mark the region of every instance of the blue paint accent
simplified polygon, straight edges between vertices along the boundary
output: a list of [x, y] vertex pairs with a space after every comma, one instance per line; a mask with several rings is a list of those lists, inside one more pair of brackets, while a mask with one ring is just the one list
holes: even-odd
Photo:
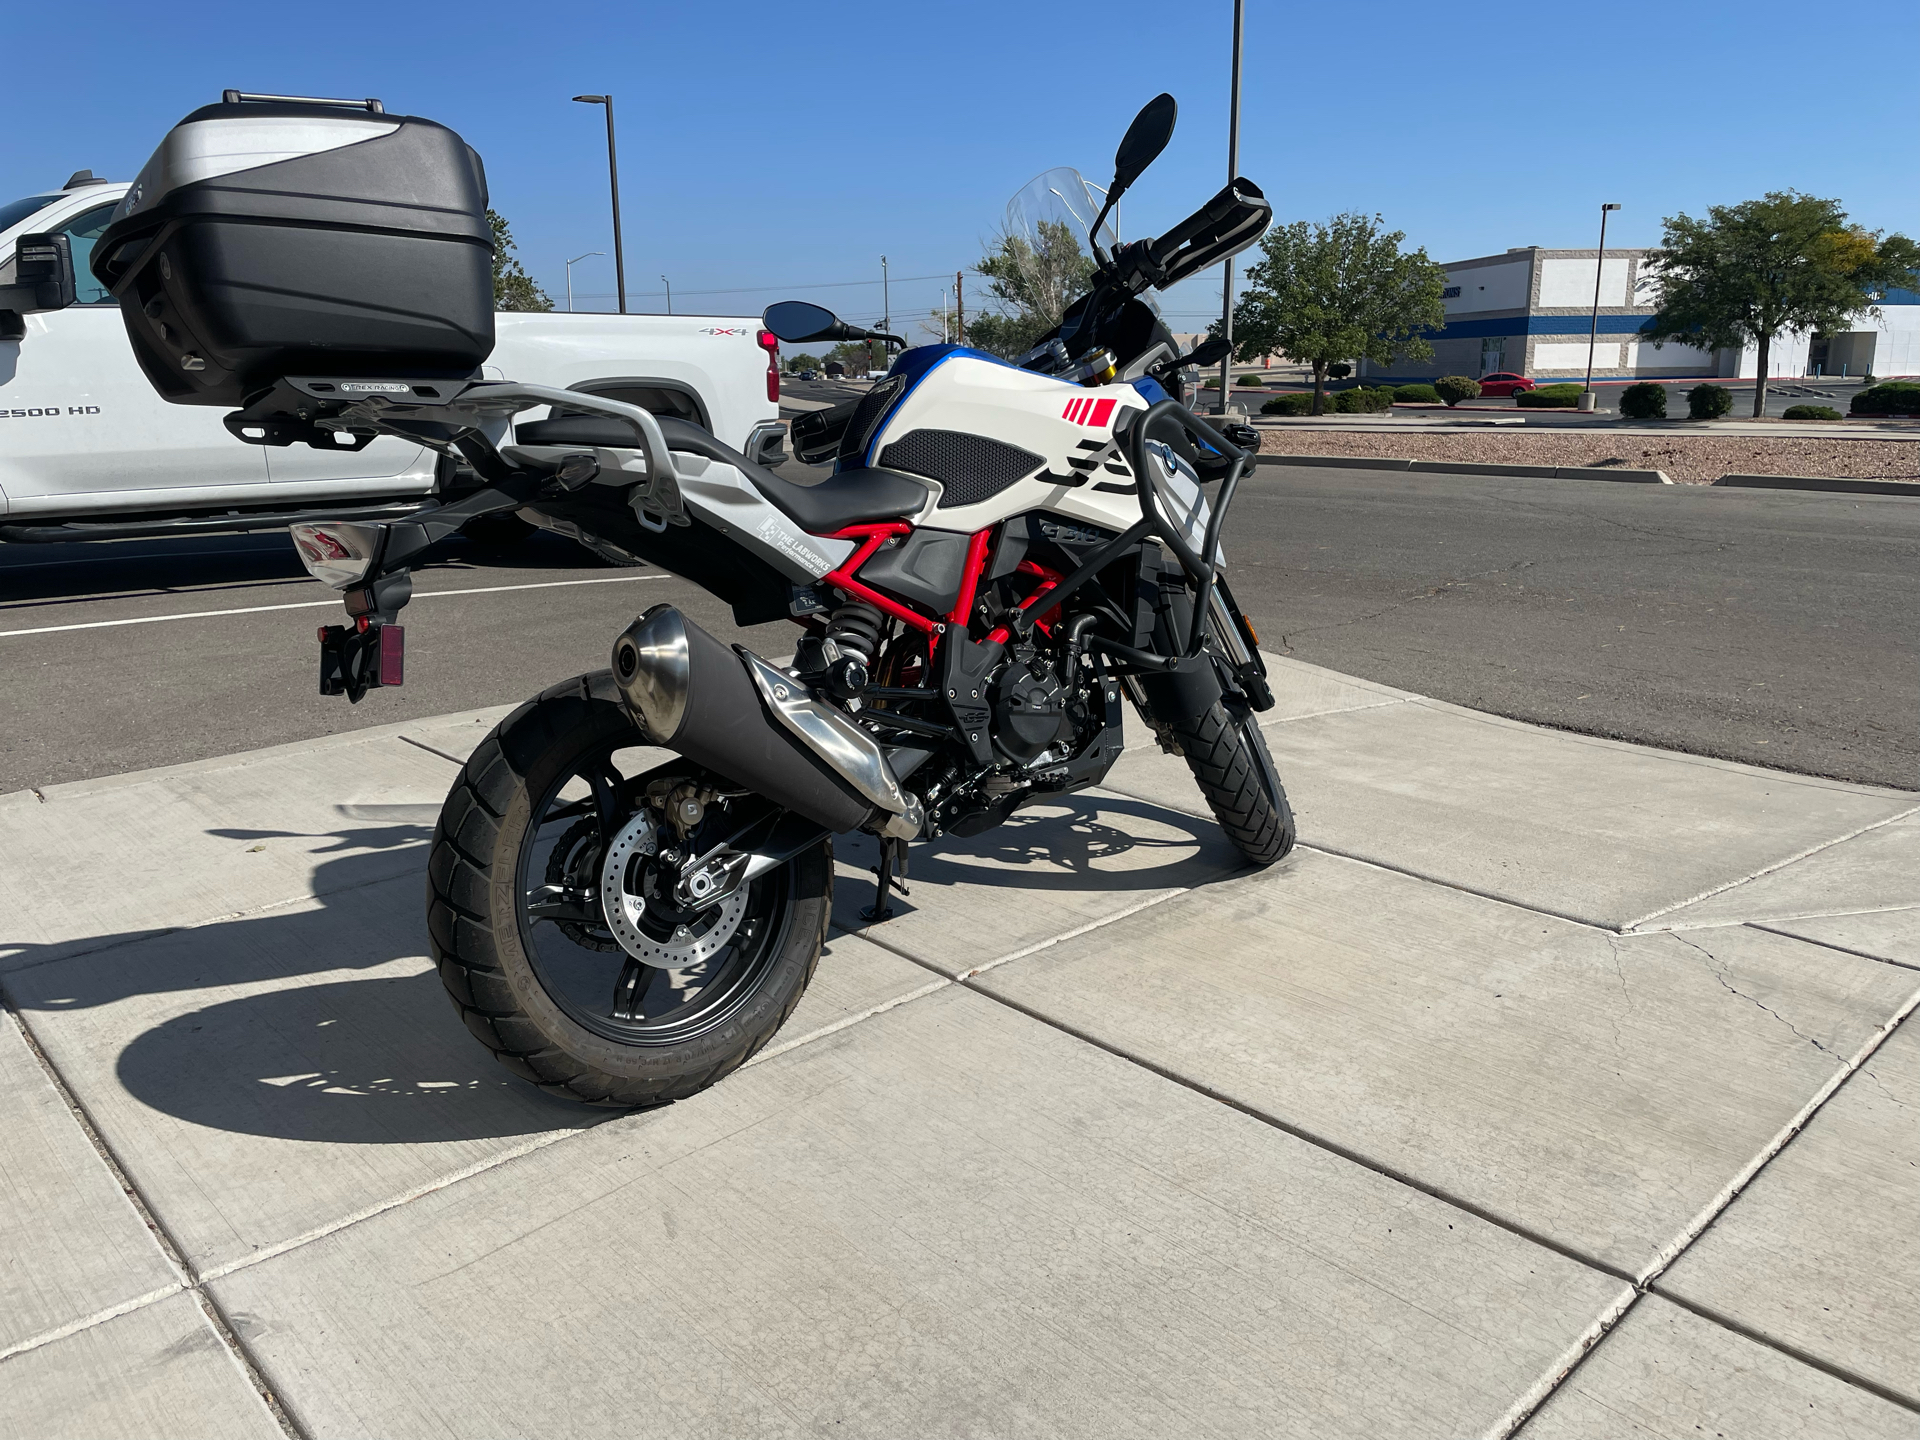
[[947, 358], [955, 356], [973, 359], [1017, 369], [1001, 357], [969, 347], [949, 344], [917, 346], [900, 352], [889, 369], [888, 376], [906, 374], [914, 382]]
[[1000, 357], [968, 347], [944, 344], [914, 347], [903, 351], [895, 358], [886, 378], [890, 380], [898, 376], [906, 376], [908, 383], [888, 407], [887, 412], [874, 427], [873, 436], [860, 463], [863, 467], [874, 464], [874, 451], [891, 415], [930, 373], [952, 357], [973, 359], [1014, 369], [1019, 369]]
[[1888, 291], [1884, 298], [1873, 303], [1883, 305], [1920, 305], [1920, 292], [1908, 289], [1894, 289]]
[[1130, 382], [1132, 386], [1150, 405], [1170, 397], [1161, 385], [1150, 376], [1143, 376]]

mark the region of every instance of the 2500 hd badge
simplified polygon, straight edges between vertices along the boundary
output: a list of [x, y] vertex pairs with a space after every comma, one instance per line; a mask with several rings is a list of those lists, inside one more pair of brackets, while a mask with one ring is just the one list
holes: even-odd
[[101, 413], [101, 407], [89, 405], [81, 406], [76, 405], [63, 408], [57, 406], [17, 409], [0, 409], [0, 418], [26, 418], [55, 417], [63, 415], [97, 415]]

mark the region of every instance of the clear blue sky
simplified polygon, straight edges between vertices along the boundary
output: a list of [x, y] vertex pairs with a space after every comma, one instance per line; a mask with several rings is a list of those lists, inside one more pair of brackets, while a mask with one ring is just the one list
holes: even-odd
[[[1100, 181], [1132, 111], [1162, 88], [1180, 100], [1180, 126], [1169, 150], [1125, 202], [1129, 237], [1171, 225], [1224, 181], [1229, 3], [1066, 5], [716, 1], [703, 4], [397, 5], [107, 4], [9, 8], [0, 199], [56, 186], [75, 168], [128, 179], [172, 122], [224, 89], [381, 97], [392, 111], [426, 115], [456, 128], [485, 156], [495, 207], [509, 218], [525, 265], [559, 302], [566, 256], [610, 248], [602, 113], [568, 97], [609, 90], [616, 96], [631, 306], [658, 310], [661, 273], [671, 277], [678, 312], [752, 313], [785, 293], [831, 305], [853, 320], [878, 320], [880, 254], [899, 278], [947, 274], [977, 258], [1010, 193], [1047, 166], [1070, 163]], [[1858, 223], [1920, 235], [1920, 189], [1911, 154], [1920, 119], [1912, 62], [1920, 12], [1905, 3], [1616, 6], [1251, 3], [1247, 8], [1241, 171], [1265, 188], [1282, 220], [1373, 210], [1443, 262], [1521, 245], [1592, 245], [1600, 200], [1622, 201], [1609, 244], [1654, 244], [1662, 216], [1790, 187], [1840, 199]], [[1169, 298], [1175, 329], [1201, 328], [1218, 295], [1218, 271]], [[902, 280], [891, 291], [895, 321], [939, 306], [941, 280]], [[581, 308], [610, 307], [611, 260], [574, 267]]]

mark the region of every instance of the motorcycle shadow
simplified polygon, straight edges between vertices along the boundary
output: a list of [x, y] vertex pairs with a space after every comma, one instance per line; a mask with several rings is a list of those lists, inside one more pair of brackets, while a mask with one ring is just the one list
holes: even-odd
[[[508, 1138], [593, 1122], [597, 1113], [547, 1095], [505, 1071], [469, 1036], [429, 960], [424, 913], [427, 826], [397, 824], [341, 830], [336, 848], [351, 850], [316, 867], [310, 902], [167, 933], [105, 936], [87, 953], [34, 965], [31, 960], [0, 978], [0, 985], [84, 1103], [97, 1087], [115, 1085], [144, 1106], [197, 1126], [243, 1134], [331, 1144], [410, 1144]], [[417, 849], [419, 865], [395, 874], [394, 850]]]
[[[891, 904], [901, 915], [916, 909], [937, 913], [943, 903], [942, 890], [1113, 894], [1208, 884], [1245, 868], [1245, 862], [1214, 822], [1146, 801], [1103, 792], [1055, 798], [1018, 811], [1003, 824], [974, 837], [946, 837], [911, 847], [909, 884], [920, 903], [896, 898]], [[840, 870], [836, 886], [836, 913], [845, 914], [872, 901], [871, 873], [878, 860], [877, 844], [867, 835], [840, 836], [834, 843]]]

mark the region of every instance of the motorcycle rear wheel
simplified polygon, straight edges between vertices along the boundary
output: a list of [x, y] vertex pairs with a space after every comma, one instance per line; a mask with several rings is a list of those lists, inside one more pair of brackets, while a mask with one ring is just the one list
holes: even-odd
[[[605, 671], [558, 684], [513, 712], [485, 739], [462, 768], [435, 829], [429, 865], [429, 937], [439, 974], [466, 1026], [507, 1069], [548, 1091], [595, 1104], [637, 1107], [688, 1097], [735, 1070], [768, 1042], [797, 1004], [818, 964], [831, 907], [832, 865], [827, 841], [750, 883], [735, 902], [683, 917], [694, 930], [727, 926], [711, 954], [690, 951], [679, 969], [642, 965], [618, 943], [603, 919], [529, 914], [539, 895], [570, 887], [594, 889], [611, 822], [598, 818], [602, 806], [629, 806], [656, 769], [627, 774], [617, 759], [641, 744]], [[655, 940], [665, 944], [689, 933], [669, 920]]]

